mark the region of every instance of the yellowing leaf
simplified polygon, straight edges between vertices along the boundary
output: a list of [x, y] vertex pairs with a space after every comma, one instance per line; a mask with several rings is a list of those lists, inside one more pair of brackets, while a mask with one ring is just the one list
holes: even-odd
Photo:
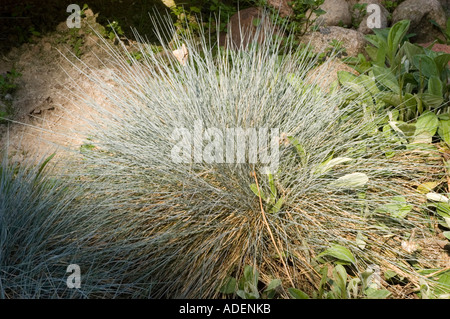
[[437, 186], [441, 183], [439, 182], [427, 182], [422, 184], [417, 187], [417, 191], [422, 194], [426, 194], [430, 192]]

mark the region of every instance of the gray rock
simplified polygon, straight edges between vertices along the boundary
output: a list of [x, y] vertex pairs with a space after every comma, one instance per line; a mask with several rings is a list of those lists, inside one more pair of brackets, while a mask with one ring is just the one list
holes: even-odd
[[322, 28], [318, 31], [310, 33], [302, 37], [301, 42], [306, 44], [309, 43], [313, 46], [313, 51], [317, 53], [322, 52], [329, 48], [332, 40], [336, 40], [341, 42], [346, 51], [349, 56], [356, 56], [360, 53], [365, 53], [365, 47], [367, 43], [362, 33], [358, 31], [335, 26], [330, 27]]
[[417, 35], [413, 40], [417, 42], [427, 42], [432, 41], [437, 37], [442, 37], [442, 34], [428, 21], [431, 19], [435, 21], [444, 28], [446, 23], [446, 16], [443, 8], [438, 0], [406, 0], [399, 5], [393, 13], [392, 25], [401, 20], [409, 19], [411, 23], [409, 32]]
[[[325, 0], [323, 4], [320, 8], [327, 12], [323, 15], [317, 17], [316, 23], [322, 26], [337, 26], [341, 24], [349, 26], [351, 25], [351, 17], [350, 8], [348, 4], [345, 0]], [[316, 15], [312, 14], [312, 19], [316, 19]]]

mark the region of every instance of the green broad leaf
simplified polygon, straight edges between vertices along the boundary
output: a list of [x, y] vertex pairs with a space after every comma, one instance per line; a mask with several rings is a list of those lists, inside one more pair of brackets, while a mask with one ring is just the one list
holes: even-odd
[[450, 240], [450, 231], [444, 231], [443, 234], [446, 238]]
[[394, 271], [390, 270], [386, 270], [384, 273], [384, 276], [386, 280], [389, 280], [397, 276], [397, 273]]
[[288, 292], [293, 299], [310, 299], [310, 298], [307, 294], [300, 290], [295, 288], [288, 288]]
[[407, 116], [408, 118], [412, 118], [416, 117], [416, 113], [418, 106], [418, 102], [415, 95], [409, 93], [405, 93], [403, 99], [403, 107], [406, 111]]
[[218, 291], [224, 294], [231, 294], [235, 292], [237, 287], [237, 282], [235, 278], [231, 277], [227, 277], [224, 282], [224, 283]]
[[318, 255], [318, 258], [325, 256], [330, 256], [335, 258], [338, 260], [350, 263], [352, 263], [352, 264], [356, 262], [354, 257], [350, 250], [340, 245], [335, 244], [330, 248], [326, 250]]
[[282, 206], [284, 202], [284, 198], [279, 198], [277, 201], [269, 211], [270, 214], [274, 214], [278, 213], [281, 209]]
[[441, 139], [450, 147], [450, 117], [447, 116], [446, 118], [442, 117], [440, 118], [439, 122], [438, 133]]
[[326, 11], [320, 8], [317, 9], [313, 11], [317, 17], [322, 15], [326, 13]]
[[402, 51], [406, 54], [408, 61], [410, 61], [411, 64], [415, 55], [416, 56], [420, 54], [424, 54], [424, 48], [420, 46], [413, 44], [407, 41], [403, 44], [401, 51]]
[[402, 20], [393, 25], [390, 30], [387, 39], [388, 50], [388, 54], [387, 54], [390, 58], [390, 62], [392, 66], [394, 56], [399, 49], [402, 41], [406, 35], [409, 29], [410, 25], [410, 20]]
[[447, 66], [450, 61], [450, 54], [439, 54], [438, 56], [434, 58], [434, 61], [438, 69], [439, 73], [439, 74], [443, 72]]
[[243, 299], [250, 299], [250, 300], [254, 299], [258, 299], [259, 297], [259, 295], [258, 295], [244, 291], [245, 290], [238, 290], [236, 293], [237, 295]]
[[351, 173], [353, 174], [348, 174], [341, 177], [331, 183], [330, 186], [337, 188], [354, 189], [363, 187], [368, 183], [369, 179], [367, 175], [363, 173]]
[[366, 246], [366, 242], [368, 239], [367, 237], [363, 235], [359, 230], [356, 237], [356, 243], [359, 248], [363, 250], [364, 250]]
[[415, 132], [416, 128], [415, 124], [400, 123], [396, 125], [403, 133], [407, 138], [413, 137]]
[[436, 187], [441, 183], [437, 181], [435, 182], [427, 182], [422, 184], [417, 187], [417, 191], [422, 194], [426, 194], [433, 190]]
[[444, 195], [433, 192], [430, 192], [426, 194], [426, 198], [431, 201], [444, 203], [448, 203], [449, 201], [449, 199], [445, 196]]
[[397, 93], [389, 92], [380, 92], [380, 93], [378, 97], [380, 100], [388, 104], [396, 107], [402, 103], [400, 97], [401, 96]]
[[424, 54], [420, 54], [413, 57], [413, 63], [414, 65], [419, 71], [422, 74], [426, 77], [429, 78], [433, 76], [438, 76], [440, 73], [436, 64], [432, 58]]
[[254, 285], [255, 286], [257, 285], [259, 274], [257, 270], [251, 266], [247, 265], [244, 269], [244, 277], [243, 277], [246, 283], [249, 283]]
[[392, 202], [384, 205], [377, 209], [377, 211], [384, 212], [390, 215], [391, 217], [396, 218], [402, 219], [406, 217], [411, 211], [412, 209], [412, 205], [407, 204], [407, 203], [406, 199], [402, 196], [395, 196], [397, 197], [393, 197]]
[[250, 188], [257, 197], [261, 197], [263, 200], [267, 200], [267, 197], [259, 190], [258, 189], [257, 185], [254, 183], [250, 185]]
[[448, 203], [442, 203], [440, 202], [435, 204], [436, 208], [436, 213], [442, 217], [445, 218], [449, 218], [450, 216], [450, 204]]
[[343, 265], [338, 265], [334, 268], [333, 275], [333, 276], [337, 285], [338, 286], [340, 291], [340, 295], [342, 299], [347, 299], [347, 288], [346, 290], [347, 282], [347, 273]]
[[268, 175], [269, 185], [271, 193], [271, 196], [274, 200], [277, 196], [277, 191], [274, 180], [273, 175], [274, 174], [269, 173]]
[[344, 157], [339, 157], [330, 160], [324, 161], [326, 162], [321, 163], [315, 171], [316, 174], [323, 174], [327, 172], [333, 168], [334, 167], [341, 164], [349, 162], [353, 160], [352, 158]]
[[319, 299], [321, 299], [323, 295], [324, 291], [324, 289], [328, 281], [328, 268], [326, 265], [322, 267], [319, 272], [320, 272], [321, 278], [319, 285], [318, 295]]
[[396, 78], [394, 74], [390, 69], [376, 65], [373, 66], [373, 71], [376, 81], [393, 92], [398, 94], [400, 93], [400, 89], [397, 78]]
[[366, 295], [367, 297], [367, 299], [385, 299], [389, 297], [392, 293], [387, 290], [383, 289], [380, 289], [376, 290], [372, 290]]
[[282, 283], [280, 279], [273, 279], [268, 285], [266, 289], [264, 290], [267, 292], [273, 290], [274, 290], [280, 286], [281, 286]]
[[254, 18], [252, 21], [253, 26], [258, 27], [261, 23], [261, 19], [257, 18]]
[[307, 163], [307, 155], [305, 150], [298, 140], [295, 138], [291, 136], [289, 136], [287, 137], [290, 143], [294, 146], [302, 164], [304, 167]]
[[357, 76], [347, 71], [338, 71], [337, 73], [338, 79], [340, 84], [346, 87], [351, 89], [356, 92], [359, 92], [365, 88], [355, 83]]
[[439, 77], [435, 76], [431, 76], [428, 81], [428, 92], [433, 95], [441, 97], [443, 93], [443, 84]]
[[439, 120], [435, 113], [427, 111], [428, 112], [424, 112], [418, 119], [417, 118], [415, 135], [413, 143], [431, 143], [433, 135], [435, 135], [439, 125]]
[[445, 223], [446, 221], [447, 228], [449, 228], [450, 230], [450, 217], [444, 217]]
[[[377, 61], [378, 56], [380, 49], [379, 51], [376, 47], [368, 45], [368, 46], [365, 47], [365, 49], [369, 57], [375, 64], [384, 65], [384, 63], [385, 57], [380, 58], [378, 59], [383, 61]], [[384, 51], [385, 53], [385, 48]]]

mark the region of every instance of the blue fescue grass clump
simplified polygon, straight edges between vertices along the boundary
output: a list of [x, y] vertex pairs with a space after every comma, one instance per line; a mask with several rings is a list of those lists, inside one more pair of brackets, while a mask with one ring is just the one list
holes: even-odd
[[[126, 270], [129, 263], [126, 258], [130, 256], [126, 251], [130, 250], [139, 255], [136, 244], [129, 248], [126, 240], [120, 240], [120, 249], [112, 244], [114, 238], [100, 237], [101, 229], [110, 222], [101, 214], [96, 214], [100, 204], [87, 205], [89, 196], [82, 193], [84, 182], [78, 178], [74, 180], [70, 175], [63, 176], [60, 171], [56, 172], [51, 160], [52, 156], [39, 161], [39, 165], [12, 163], [5, 154], [0, 167], [0, 299], [58, 298], [110, 298], [128, 296], [148, 296], [151, 287], [146, 279], [144, 287], [137, 277], [130, 277]], [[67, 272], [68, 266], [74, 264], [80, 266], [80, 288], [68, 287], [68, 279], [72, 272]], [[133, 257], [134, 262], [139, 261], [138, 257]]]
[[[420, 278], [406, 260], [411, 257], [401, 249], [401, 243], [413, 229], [421, 227], [426, 221], [420, 210], [423, 201], [413, 188], [431, 165], [417, 156], [404, 156], [377, 132], [378, 115], [364, 111], [364, 105], [357, 99], [349, 102], [346, 90], [333, 89], [326, 94], [318, 86], [324, 75], [308, 75], [314, 64], [305, 50], [293, 47], [284, 55], [279, 54], [285, 43], [272, 37], [275, 31], [260, 28], [254, 38], [265, 35], [262, 43], [237, 50], [218, 50], [207, 41], [205, 34], [197, 38], [174, 38], [173, 48], [187, 47], [188, 54], [185, 66], [173, 59], [167, 60], [142, 43], [140, 48], [146, 55], [139, 61], [106, 44], [106, 52], [114, 65], [109, 81], [92, 73], [84, 73], [105, 97], [107, 106], [85, 99], [97, 120], [88, 120], [90, 141], [96, 148], [83, 153], [83, 161], [74, 165], [74, 174], [84, 181], [84, 210], [95, 216], [95, 240], [101, 251], [96, 271], [114, 268], [113, 280], [123, 282], [123, 295], [158, 297], [218, 297], [220, 284], [229, 276], [239, 277], [245, 265], [252, 265], [260, 269], [262, 281], [280, 277], [285, 287], [309, 288], [317, 286], [318, 274], [315, 268], [317, 255], [334, 244], [347, 247], [356, 258], [349, 266], [359, 273], [372, 263], [395, 271], [417, 284]], [[279, 128], [279, 166], [268, 174], [262, 172], [263, 163], [213, 163], [201, 162], [176, 163], [170, 154], [177, 141], [172, 138], [174, 130], [184, 128], [191, 130], [198, 121], [205, 128]], [[405, 200], [406, 216], [395, 215], [386, 205], [398, 202], [399, 196]], [[386, 150], [392, 151], [396, 156], [387, 158]], [[424, 230], [417, 236], [426, 237], [428, 231]]]
[[43, 161], [37, 166], [20, 165], [8, 162], [8, 157], [4, 155], [0, 171], [0, 298], [25, 298], [58, 297], [59, 292], [63, 296], [66, 287], [64, 262], [68, 262], [75, 254], [77, 247], [70, 244], [68, 239], [70, 231], [71, 221], [76, 222], [76, 218], [70, 218], [66, 215], [67, 207], [73, 199], [66, 194], [62, 185], [58, 181], [47, 177], [45, 169], [47, 161]]

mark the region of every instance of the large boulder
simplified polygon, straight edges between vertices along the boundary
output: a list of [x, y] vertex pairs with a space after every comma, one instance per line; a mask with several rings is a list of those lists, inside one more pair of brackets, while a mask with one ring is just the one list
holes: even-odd
[[335, 26], [344, 25], [351, 26], [352, 21], [349, 4], [344, 0], [325, 0], [323, 4], [319, 7], [326, 12], [326, 13], [318, 17], [315, 16], [315, 14], [312, 14], [312, 19], [316, 19], [316, 24], [323, 26]]
[[439, 0], [441, 5], [443, 8], [446, 14], [447, 18], [449, 18], [450, 16], [450, 0]]
[[287, 0], [267, 0], [267, 4], [277, 10], [278, 10], [280, 16], [283, 17], [288, 17], [293, 15], [294, 14], [293, 9], [289, 4], [289, 1]]
[[411, 24], [409, 32], [417, 34], [413, 40], [416, 42], [427, 42], [432, 41], [437, 37], [442, 38], [442, 34], [430, 23], [431, 18], [444, 28], [446, 24], [446, 16], [443, 8], [438, 0], [406, 0], [397, 7], [393, 13], [392, 25], [399, 21], [407, 19], [411, 21]]
[[246, 48], [255, 38], [259, 27], [261, 28], [257, 40], [258, 43], [262, 43], [265, 38], [265, 34], [264, 30], [270, 30], [274, 27], [267, 15], [264, 15], [263, 9], [254, 7], [251, 7], [238, 12], [231, 17], [227, 27], [227, 39], [226, 44], [230, 43], [235, 48]]
[[362, 33], [354, 30], [335, 26], [329, 27], [322, 27], [317, 31], [307, 34], [301, 38], [301, 42], [306, 44], [310, 43], [314, 52], [318, 53], [323, 52], [329, 48], [330, 48], [332, 40], [336, 40], [341, 42], [346, 51], [349, 56], [356, 56], [360, 53], [365, 53], [365, 47], [367, 43]]

